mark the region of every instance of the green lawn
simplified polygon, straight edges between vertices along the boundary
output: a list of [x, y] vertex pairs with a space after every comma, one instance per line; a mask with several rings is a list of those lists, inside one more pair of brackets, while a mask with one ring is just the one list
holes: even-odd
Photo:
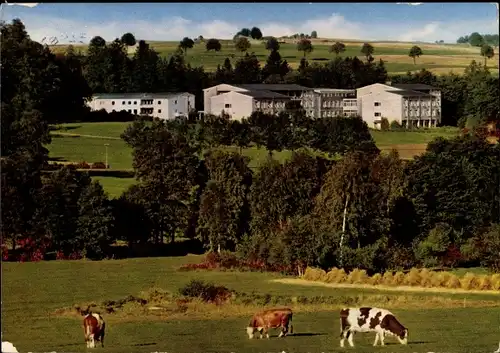
[[[2, 318], [2, 339], [13, 343], [20, 352], [35, 351], [62, 351], [85, 352], [80, 318], [61, 317], [54, 314], [56, 309], [92, 301], [115, 300], [156, 287], [173, 292], [192, 279], [201, 279], [226, 286], [241, 292], [291, 296], [336, 296], [341, 302], [355, 296], [365, 296], [368, 304], [386, 307], [393, 311], [408, 328], [410, 333], [409, 346], [394, 345], [394, 339], [387, 338], [390, 352], [492, 352], [498, 345], [498, 318], [500, 314], [500, 302], [496, 307], [438, 308], [417, 308], [409, 301], [391, 305], [404, 293], [394, 292], [381, 293], [383, 301], [376, 303], [369, 297], [380, 292], [367, 289], [344, 289], [283, 284], [269, 281], [281, 277], [277, 274], [206, 271], [180, 272], [176, 269], [182, 264], [201, 261], [200, 256], [189, 255], [185, 257], [167, 258], [150, 258], [104, 261], [57, 261], [34, 263], [3, 263]], [[112, 314], [103, 314], [107, 324], [106, 345], [102, 352], [279, 352], [284, 351], [340, 352], [339, 343], [338, 308], [308, 310], [297, 308], [294, 317], [294, 330], [298, 335], [280, 339], [273, 337], [269, 340], [248, 340], [244, 330], [250, 315], [227, 312], [222, 305], [204, 320], [194, 320], [188, 312], [185, 317], [153, 319], [129, 312], [119, 320]], [[372, 352], [373, 334], [359, 334], [355, 336], [356, 352]], [[479, 300], [496, 300], [498, 296], [470, 294], [446, 294], [438, 296], [460, 299], [467, 298], [467, 304]], [[437, 296], [424, 293], [412, 294], [413, 300], [429, 298]]]
[[[73, 123], [60, 125], [57, 130], [52, 131], [52, 143], [48, 145], [49, 155], [54, 161], [73, 162], [85, 161], [89, 163], [101, 161], [105, 162], [106, 143], [108, 146], [108, 162], [112, 169], [132, 169], [132, 150], [119, 137], [129, 123], [117, 122], [106, 122], [104, 123]], [[399, 151], [401, 158], [411, 158], [424, 152], [428, 142], [439, 136], [449, 138], [457, 135], [459, 129], [453, 128], [439, 128], [428, 130], [416, 131], [386, 132], [371, 130], [372, 135], [377, 145], [381, 150], [386, 152], [394, 148]], [[121, 178], [101, 176], [92, 178], [100, 181], [111, 197], [118, 197], [127, 187], [136, 181], [132, 178]], [[242, 151], [243, 155], [250, 157], [250, 167], [255, 170], [268, 158], [268, 152], [263, 148], [247, 148]], [[273, 152], [273, 158], [283, 161], [291, 157], [291, 151]], [[224, 147], [223, 149], [229, 151], [240, 151], [235, 147]]]
[[[446, 73], [451, 70], [461, 73], [465, 67], [469, 65], [471, 60], [482, 60], [479, 49], [461, 45], [451, 45], [419, 44], [423, 51], [423, 55], [417, 59], [416, 66], [408, 55], [410, 49], [415, 43], [399, 43], [372, 43], [375, 49], [374, 55], [376, 60], [381, 59], [385, 60], [388, 73], [405, 73], [409, 70], [413, 71], [425, 68], [438, 73]], [[205, 43], [196, 44], [193, 48], [188, 50], [186, 54], [186, 61], [193, 66], [202, 66], [207, 70], [215, 70], [218, 65], [222, 65], [226, 57], [230, 57], [233, 62], [245, 54], [235, 50], [233, 41], [221, 41], [222, 47], [220, 52], [206, 52]], [[314, 51], [306, 56], [310, 62], [324, 63], [336, 56], [328, 51], [334, 41], [313, 40]], [[296, 45], [291, 42], [280, 44], [280, 54], [294, 69], [298, 66], [303, 53], [297, 51]], [[158, 51], [160, 55], [165, 57], [171, 55], [177, 48], [179, 42], [149, 41], [152, 48]], [[263, 41], [251, 41], [252, 45], [248, 52], [254, 52], [263, 66], [269, 53], [266, 49]], [[343, 41], [346, 45], [346, 51], [340, 56], [358, 56], [361, 60], [365, 59], [360, 50], [363, 42]], [[494, 70], [498, 70], [498, 62], [490, 59], [488, 66]], [[67, 46], [53, 46], [52, 51], [57, 52], [64, 51]], [[86, 46], [78, 46], [82, 51], [86, 51]]]

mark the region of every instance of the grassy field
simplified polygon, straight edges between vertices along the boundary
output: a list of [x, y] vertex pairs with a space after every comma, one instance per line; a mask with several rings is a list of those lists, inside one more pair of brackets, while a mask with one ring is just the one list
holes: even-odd
[[[201, 261], [200, 256], [190, 255], [176, 258], [150, 258], [95, 262], [85, 261], [56, 261], [36, 263], [3, 263], [2, 319], [3, 325], [2, 339], [12, 342], [20, 352], [36, 351], [85, 352], [80, 317], [60, 316], [55, 314], [57, 309], [87, 302], [120, 299], [153, 288], [160, 288], [174, 293], [191, 279], [201, 279], [242, 292], [274, 295], [316, 297], [320, 296], [337, 298], [337, 304], [318, 306], [293, 305], [295, 335], [282, 339], [276, 339], [277, 332], [271, 332], [271, 340], [247, 340], [245, 329], [252, 311], [263, 308], [256, 305], [247, 308], [206, 304], [201, 308], [176, 316], [157, 316], [128, 311], [122, 314], [103, 314], [107, 324], [106, 345], [102, 352], [283, 352], [340, 352], [338, 309], [353, 298], [357, 298], [359, 305], [377, 305], [391, 309], [410, 330], [409, 346], [401, 346], [389, 337], [386, 342], [391, 345], [384, 350], [392, 352], [491, 352], [498, 346], [499, 336], [498, 330], [500, 303], [498, 295], [385, 292], [368, 289], [348, 289], [286, 284], [274, 281], [284, 277], [276, 274], [222, 271], [181, 272], [177, 270], [180, 265]], [[373, 352], [373, 334], [359, 334], [355, 336], [356, 352]], [[464, 297], [468, 300], [465, 309], [462, 304]]]
[[[453, 72], [462, 73], [465, 67], [469, 65], [472, 60], [484, 60], [480, 55], [480, 49], [464, 45], [420, 44], [423, 54], [414, 65], [413, 59], [408, 56], [408, 52], [415, 43], [389, 42], [376, 42], [371, 44], [375, 47], [375, 60], [381, 59], [385, 61], [388, 72], [395, 74], [418, 70], [425, 68], [438, 74]], [[227, 40], [221, 41], [222, 47], [221, 52], [206, 52], [205, 43], [197, 43], [193, 48], [188, 50], [186, 56], [186, 61], [193, 66], [202, 66], [207, 70], [215, 70], [218, 64], [222, 65], [225, 58], [230, 57], [236, 60], [244, 54], [235, 50], [233, 42]], [[306, 56], [310, 62], [326, 62], [334, 58], [334, 54], [329, 53], [329, 47], [336, 41], [324, 39], [313, 40], [314, 51]], [[293, 41], [289, 41], [280, 45], [280, 55], [294, 68], [298, 67], [300, 60], [303, 56], [303, 52], [298, 52]], [[177, 49], [178, 42], [149, 41], [152, 48], [159, 52], [161, 56], [168, 57]], [[252, 40], [252, 47], [248, 50], [255, 53], [263, 66], [268, 55], [264, 42]], [[360, 51], [363, 42], [345, 41], [346, 50], [341, 56], [357, 56], [361, 59], [364, 59]], [[498, 72], [498, 59], [489, 60], [488, 65], [492, 72]], [[54, 52], [62, 52], [67, 48], [63, 44], [51, 47]], [[82, 45], [76, 47], [85, 52], [86, 46]]]
[[[64, 162], [105, 162], [106, 148], [104, 144], [108, 144], [108, 162], [112, 169], [132, 169], [132, 150], [119, 137], [129, 123], [117, 122], [107, 122], [103, 123], [77, 123], [63, 124], [52, 132], [52, 143], [47, 146], [50, 158], [55, 161]], [[458, 130], [454, 128], [438, 128], [438, 129], [404, 132], [386, 132], [371, 130], [372, 135], [378, 147], [383, 151], [388, 151], [395, 147], [402, 158], [411, 158], [424, 152], [428, 143], [437, 136], [452, 137], [457, 135]], [[102, 177], [94, 177], [94, 179], [99, 180], [111, 197], [118, 197], [127, 187], [136, 181], [132, 178]], [[250, 167], [255, 169], [264, 162], [268, 155], [266, 149], [248, 148], [242, 151], [243, 155], [250, 157], [251, 161]], [[290, 151], [274, 152], [274, 158], [282, 161], [288, 159], [291, 155]], [[227, 151], [239, 151], [234, 147], [226, 147]]]

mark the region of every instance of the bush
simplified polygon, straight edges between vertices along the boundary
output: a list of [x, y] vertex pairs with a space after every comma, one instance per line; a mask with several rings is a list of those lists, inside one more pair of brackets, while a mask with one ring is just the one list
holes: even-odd
[[405, 280], [405, 275], [403, 272], [399, 271], [394, 274], [392, 282], [395, 286], [403, 285]]
[[421, 282], [421, 277], [418, 269], [414, 268], [413, 268], [406, 274], [404, 283], [405, 285], [414, 286], [418, 286]]
[[383, 284], [382, 283], [382, 275], [380, 273], [376, 273], [368, 279], [368, 284], [375, 285]]
[[349, 283], [356, 284], [362, 284], [366, 283], [369, 277], [366, 272], [365, 270], [353, 269], [349, 274], [347, 278], [347, 282]]
[[479, 286], [479, 281], [477, 277], [472, 273], [468, 272], [460, 281], [460, 285], [462, 289], [470, 290], [471, 289], [477, 289]]
[[388, 271], [384, 273], [382, 277], [381, 283], [384, 285], [390, 286], [393, 285], [393, 277], [392, 272]]
[[229, 289], [223, 286], [218, 286], [198, 280], [192, 280], [187, 284], [179, 290], [179, 293], [184, 296], [192, 298], [199, 298], [205, 302], [209, 303], [213, 303], [220, 304], [226, 301], [231, 297], [232, 293]]
[[83, 161], [76, 164], [73, 164], [76, 169], [89, 169], [91, 168], [89, 164], [87, 162]]
[[381, 130], [384, 131], [388, 131], [390, 129], [390, 125], [388, 119], [386, 118], [382, 118], [381, 121]]
[[402, 128], [402, 126], [398, 121], [394, 120], [390, 123], [390, 130], [397, 131], [401, 130]]
[[315, 268], [307, 267], [304, 274], [303, 278], [307, 280], [316, 281], [325, 281], [326, 279], [327, 274], [325, 270]]
[[105, 163], [103, 162], [95, 162], [93, 163], [92, 164], [91, 169], [107, 169], [107, 167]]
[[460, 281], [457, 276], [452, 274], [449, 278], [446, 284], [446, 287], [449, 288], [456, 289], [461, 287], [461, 285]]

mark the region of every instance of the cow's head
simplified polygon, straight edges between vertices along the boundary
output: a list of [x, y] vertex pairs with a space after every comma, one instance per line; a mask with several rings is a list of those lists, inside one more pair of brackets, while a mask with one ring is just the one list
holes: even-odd
[[401, 333], [401, 334], [397, 336], [397, 337], [399, 341], [402, 345], [406, 345], [407, 344], [408, 336], [408, 329], [406, 328], [404, 328]]
[[246, 328], [247, 333], [249, 337], [249, 339], [252, 339], [254, 336], [255, 331], [256, 333], [256, 328], [252, 327], [251, 327], [250, 326]]

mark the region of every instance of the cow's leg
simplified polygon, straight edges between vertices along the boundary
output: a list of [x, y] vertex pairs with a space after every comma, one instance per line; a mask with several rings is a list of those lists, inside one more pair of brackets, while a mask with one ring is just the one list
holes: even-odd
[[376, 332], [375, 341], [374, 340], [373, 346], [376, 346], [378, 342], [379, 338], [379, 332]]
[[269, 327], [265, 327], [264, 330], [267, 340], [268, 339], [270, 338], [269, 333]]
[[102, 332], [101, 335], [101, 347], [105, 348], [104, 347], [104, 332]]
[[91, 334], [89, 338], [89, 347], [91, 348], [95, 348], [95, 339], [93, 334]]
[[385, 345], [384, 340], [384, 332], [380, 332], [379, 336], [380, 334], [380, 338], [381, 344], [383, 346]]
[[344, 345], [344, 342], [346, 338], [347, 334], [348, 331], [345, 330], [341, 332], [340, 348], [341, 346], [343, 349]]
[[281, 327], [281, 331], [278, 337], [285, 337], [288, 332], [288, 326], [285, 322]]
[[354, 333], [353, 331], [348, 331], [348, 342], [351, 347], [354, 347], [353, 339]]
[[259, 328], [258, 329], [258, 330], [260, 334], [260, 339], [263, 339], [263, 335], [264, 329], [265, 328], [261, 327]]

